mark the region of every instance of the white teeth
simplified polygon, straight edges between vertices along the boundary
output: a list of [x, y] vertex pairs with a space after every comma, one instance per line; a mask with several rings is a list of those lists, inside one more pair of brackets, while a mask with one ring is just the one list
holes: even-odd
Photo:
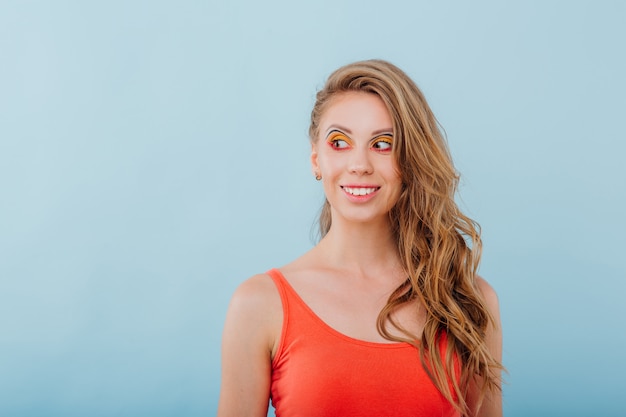
[[352, 195], [361, 196], [370, 194], [373, 192], [377, 190], [377, 188], [355, 188], [343, 187], [343, 189], [347, 192]]

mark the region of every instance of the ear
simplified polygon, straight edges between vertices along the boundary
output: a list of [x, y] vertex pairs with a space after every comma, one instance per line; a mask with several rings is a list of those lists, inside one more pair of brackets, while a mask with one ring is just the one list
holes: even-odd
[[320, 173], [320, 169], [318, 160], [318, 156], [317, 147], [315, 143], [311, 143], [311, 161], [312, 171], [314, 176]]

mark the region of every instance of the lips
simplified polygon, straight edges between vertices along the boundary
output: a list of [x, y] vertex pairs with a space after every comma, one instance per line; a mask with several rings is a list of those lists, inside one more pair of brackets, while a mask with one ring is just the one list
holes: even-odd
[[347, 193], [353, 196], [366, 196], [371, 194], [377, 191], [381, 187], [369, 186], [341, 186], [342, 189]]

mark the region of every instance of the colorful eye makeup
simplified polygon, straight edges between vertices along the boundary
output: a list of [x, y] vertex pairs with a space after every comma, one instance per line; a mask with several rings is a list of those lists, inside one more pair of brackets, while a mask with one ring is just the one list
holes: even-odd
[[[335, 150], [346, 150], [351, 148], [354, 146], [354, 142], [345, 134], [338, 130], [331, 130], [327, 136], [326, 141], [331, 148]], [[385, 133], [373, 138], [370, 142], [371, 149], [381, 153], [386, 153], [391, 152], [393, 140], [391, 133]]]
[[334, 130], [329, 133], [327, 137], [327, 143], [334, 149], [338, 150], [342, 150], [347, 149], [353, 146], [353, 143], [346, 135], [339, 131]]
[[393, 140], [392, 136], [385, 134], [374, 138], [372, 145], [372, 148], [379, 152], [391, 152]]

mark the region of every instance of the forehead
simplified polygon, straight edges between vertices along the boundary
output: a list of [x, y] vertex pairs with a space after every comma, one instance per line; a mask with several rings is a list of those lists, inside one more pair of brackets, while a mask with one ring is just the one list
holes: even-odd
[[382, 99], [375, 94], [363, 92], [342, 92], [333, 97], [322, 114], [320, 122], [320, 134], [325, 134], [327, 130], [337, 125], [352, 131], [368, 134], [374, 131], [387, 130], [391, 131], [393, 127], [392, 119]]

